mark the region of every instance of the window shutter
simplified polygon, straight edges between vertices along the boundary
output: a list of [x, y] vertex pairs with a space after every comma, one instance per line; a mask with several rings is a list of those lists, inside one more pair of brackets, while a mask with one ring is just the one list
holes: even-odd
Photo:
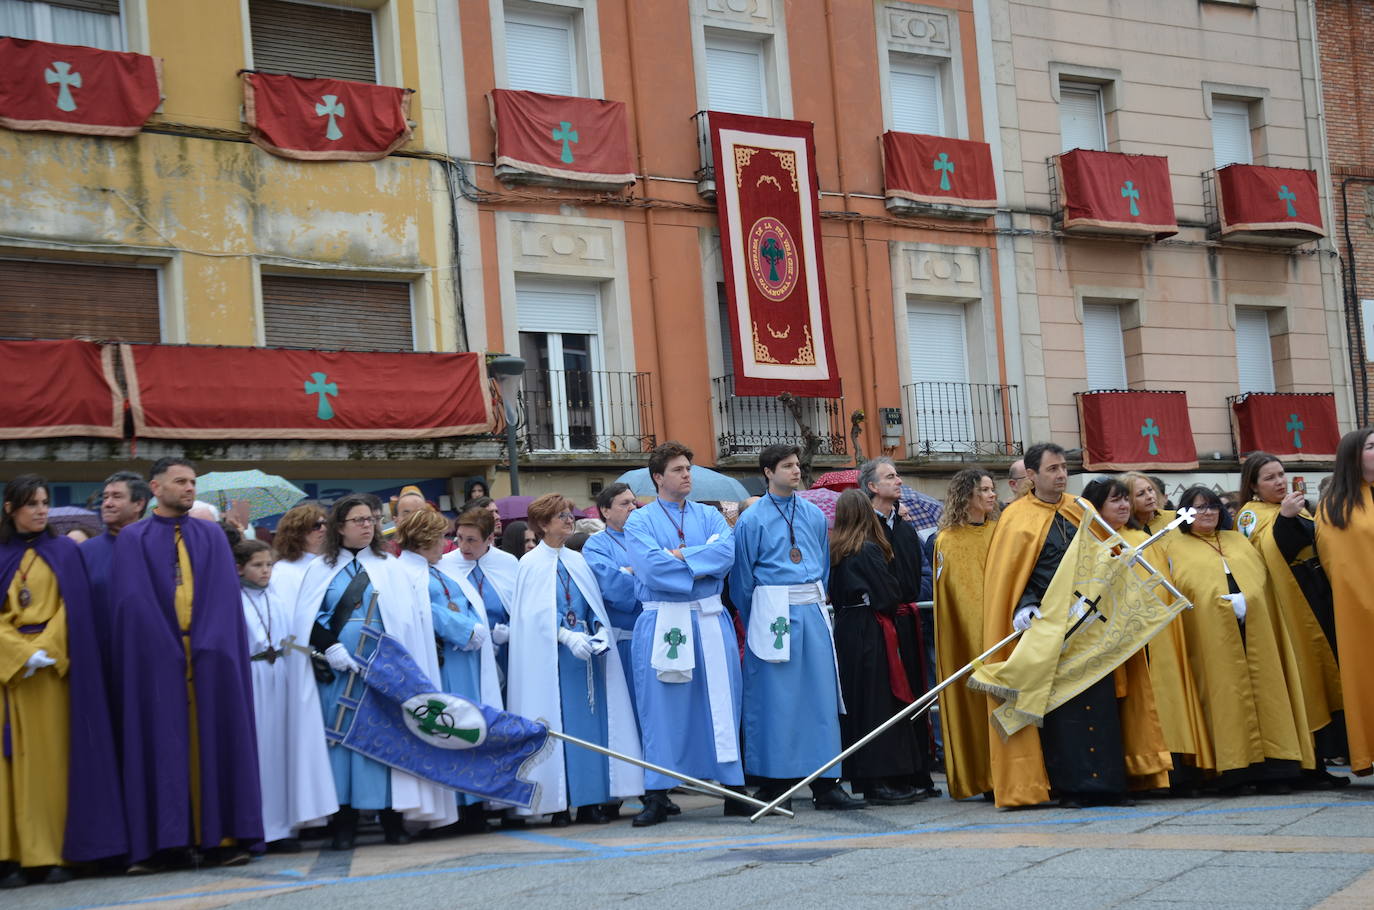
[[33, 39], [112, 50], [124, 50], [124, 42], [120, 19], [120, 0], [50, 0], [40, 3], [29, 0], [0, 0], [0, 35]]
[[263, 275], [261, 279], [265, 342], [268, 346], [328, 349], [414, 351], [410, 286], [406, 282]]
[[710, 110], [747, 115], [767, 116], [762, 45], [756, 41], [708, 36], [706, 44], [706, 59]]
[[1128, 385], [1125, 366], [1124, 349], [1119, 306], [1114, 304], [1083, 304], [1084, 349], [1087, 369], [1087, 390], [1127, 389]]
[[1219, 168], [1234, 163], [1249, 164], [1253, 162], [1249, 112], [1249, 106], [1246, 102], [1214, 99], [1212, 103], [1212, 131], [1215, 167]]
[[1095, 86], [1063, 84], [1060, 92], [1060, 111], [1062, 150], [1067, 151], [1078, 148], [1102, 151], [1106, 150], [1101, 89]]
[[724, 284], [718, 283], [718, 305], [723, 371], [725, 375], [733, 374], [733, 312], [727, 297]]
[[157, 269], [84, 264], [67, 261], [34, 261], [0, 260], [0, 337], [58, 339], [81, 337], [104, 340], [155, 343], [161, 341], [158, 278]]
[[1275, 386], [1267, 311], [1260, 309], [1236, 308], [1236, 350], [1239, 386], [1239, 392], [1275, 392]]
[[921, 64], [892, 55], [889, 71], [889, 90], [893, 130], [926, 135], [943, 135], [942, 103], [939, 66], [931, 64]]
[[507, 13], [505, 21], [507, 85], [512, 89], [570, 96], [578, 95], [574, 71], [574, 49], [571, 17], [522, 13]]
[[535, 288], [524, 284], [516, 289], [518, 331], [599, 335], [600, 323], [600, 309], [599, 296], [595, 291], [576, 288], [545, 286]]
[[366, 11], [348, 10], [280, 0], [249, 0], [254, 69], [276, 73], [334, 78], [370, 83], [377, 82], [372, 13]]
[[917, 382], [930, 381], [968, 383], [964, 313], [962, 305], [942, 306], [922, 303], [919, 307], [909, 305], [907, 326], [909, 359], [912, 379]]

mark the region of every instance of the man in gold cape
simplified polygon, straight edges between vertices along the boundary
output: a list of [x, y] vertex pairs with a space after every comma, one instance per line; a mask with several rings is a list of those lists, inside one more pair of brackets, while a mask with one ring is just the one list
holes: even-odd
[[[1042, 747], [1041, 728], [1031, 721], [1009, 732], [994, 722], [998, 735], [989, 737], [995, 798], [998, 807], [1034, 806], [1049, 799], [1051, 782], [1046, 763], [1055, 769], [1055, 788], [1067, 803], [1077, 803], [1077, 795], [1110, 801], [1123, 795], [1125, 790], [1164, 786], [1171, 764], [1158, 721], [1143, 656], [1137, 653], [1108, 678], [1104, 677], [1050, 715], [1046, 731], [1050, 741]], [[1063, 449], [1053, 444], [1037, 444], [1027, 451], [1025, 460], [1031, 491], [1005, 509], [988, 552], [985, 580], [984, 643], [999, 642], [1011, 632], [1018, 607], [1039, 605], [1083, 517], [1083, 510], [1063, 492], [1068, 481]], [[1008, 648], [990, 658], [969, 683], [973, 687], [1004, 695], [1009, 687], [992, 671], [1013, 652]], [[1125, 780], [1113, 781], [1102, 777], [1106, 749], [1122, 755]], [[1057, 652], [1049, 652], [1042, 671], [1048, 684], [1057, 663]], [[1050, 608], [1065, 619], [1072, 602]], [[989, 698], [990, 713], [999, 708], [998, 698]], [[1049, 626], [1033, 638], [1048, 641]], [[1067, 624], [1056, 632], [1061, 647]]]

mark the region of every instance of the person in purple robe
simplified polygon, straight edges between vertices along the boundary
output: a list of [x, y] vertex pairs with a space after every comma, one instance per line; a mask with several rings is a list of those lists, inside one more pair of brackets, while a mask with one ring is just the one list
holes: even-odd
[[92, 615], [97, 644], [101, 650], [105, 664], [108, 669], [112, 643], [112, 606], [109, 587], [112, 557], [117, 536], [127, 526], [143, 517], [151, 497], [149, 486], [143, 476], [131, 471], [119, 471], [105, 479], [100, 496], [100, 514], [106, 532], [80, 543], [80, 552], [90, 583]]
[[44, 479], [28, 473], [6, 483], [0, 533], [0, 729], [0, 888], [18, 887], [35, 880], [54, 884], [71, 878], [64, 864], [92, 862], [121, 856], [127, 851], [122, 803], [102, 669], [91, 620], [89, 584], [75, 542], [55, 535], [48, 523], [49, 487]]
[[110, 586], [114, 610], [114, 677], [122, 704], [120, 743], [132, 873], [147, 872], [196, 861], [212, 865], [240, 865], [250, 861], [248, 850], [261, 848], [263, 829], [248, 647], [235, 564], [224, 532], [215, 523], [188, 516], [195, 499], [196, 472], [192, 463], [180, 458], [164, 458], [155, 463], [148, 478], [157, 505], [152, 515], [123, 529], [115, 543]]

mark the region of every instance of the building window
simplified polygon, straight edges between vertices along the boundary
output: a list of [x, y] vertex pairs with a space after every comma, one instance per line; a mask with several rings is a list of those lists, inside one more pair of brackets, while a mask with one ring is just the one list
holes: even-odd
[[120, 16], [120, 0], [48, 0], [42, 3], [31, 0], [0, 0], [0, 35], [64, 44], [87, 46], [108, 50], [123, 51], [125, 46]]
[[264, 341], [267, 346], [329, 349], [407, 351], [415, 350], [410, 286], [409, 282], [365, 279], [345, 279], [263, 274], [261, 278]]
[[568, 96], [581, 95], [578, 75], [576, 30], [572, 13], [535, 11], [524, 7], [506, 8], [504, 19], [507, 84], [510, 89], [531, 91]]
[[516, 288], [520, 351], [527, 364], [523, 390], [526, 418], [526, 435], [532, 449], [545, 451], [600, 450], [602, 437], [606, 434], [601, 369], [601, 297], [593, 285], [562, 285], [552, 282], [522, 282]]
[[1060, 86], [1061, 149], [1066, 152], [1077, 148], [1106, 151], [1107, 147], [1102, 87], [1098, 85], [1064, 81]]
[[1364, 356], [1366, 362], [1374, 362], [1374, 299], [1361, 299], [1361, 306], [1363, 326]]
[[1234, 163], [1253, 164], [1253, 154], [1251, 130], [1250, 104], [1246, 101], [1217, 99], [1212, 100], [1212, 133], [1214, 152], [1214, 166], [1220, 168]]
[[942, 65], [936, 62], [925, 61], [912, 55], [893, 53], [889, 55], [889, 87], [891, 128], [897, 131], [929, 135], [945, 135], [942, 81]]
[[765, 38], [749, 38], [708, 33], [705, 42], [706, 71], [709, 109], [723, 112], [759, 116], [769, 116], [769, 96], [767, 75]]
[[32, 261], [0, 259], [0, 334], [9, 338], [46, 339], [84, 338], [153, 343], [161, 341], [158, 269], [143, 267], [129, 267], [50, 260]]
[[946, 304], [924, 301], [907, 305], [907, 353], [912, 383], [910, 394], [905, 396], [907, 413], [905, 417], [912, 440], [926, 450], [962, 450], [975, 441], [975, 424], [969, 379], [965, 307], [961, 304]]
[[1274, 392], [1276, 387], [1274, 373], [1268, 314], [1267, 310], [1252, 308], [1235, 308], [1235, 334], [1239, 392]]
[[374, 14], [370, 11], [277, 0], [249, 0], [248, 6], [252, 45], [253, 68], [267, 72], [340, 79], [370, 83], [379, 82], [374, 31]]
[[1128, 387], [1125, 359], [1120, 306], [1116, 304], [1091, 304], [1085, 302], [1082, 307], [1087, 391], [1124, 389]]

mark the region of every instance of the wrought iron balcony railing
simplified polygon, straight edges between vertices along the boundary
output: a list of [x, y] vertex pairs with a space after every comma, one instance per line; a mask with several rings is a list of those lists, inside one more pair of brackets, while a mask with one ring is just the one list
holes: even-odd
[[551, 370], [535, 369], [525, 371], [520, 403], [524, 418], [521, 433], [526, 449], [532, 452], [646, 452], [654, 446], [651, 390], [648, 373], [575, 370]]
[[942, 455], [997, 456], [1013, 456], [1022, 454], [1023, 442], [1017, 438], [1020, 421], [1018, 390], [1016, 386], [978, 383], [925, 381], [903, 386], [903, 413], [910, 457], [938, 457]]
[[[772, 444], [805, 445], [802, 430], [792, 411], [774, 396], [739, 396], [734, 393], [734, 375], [728, 374], [712, 380], [719, 427], [718, 448], [721, 456], [755, 453]], [[842, 398], [798, 398], [802, 419], [821, 438], [817, 454], [842, 455], [847, 452], [846, 423]]]

